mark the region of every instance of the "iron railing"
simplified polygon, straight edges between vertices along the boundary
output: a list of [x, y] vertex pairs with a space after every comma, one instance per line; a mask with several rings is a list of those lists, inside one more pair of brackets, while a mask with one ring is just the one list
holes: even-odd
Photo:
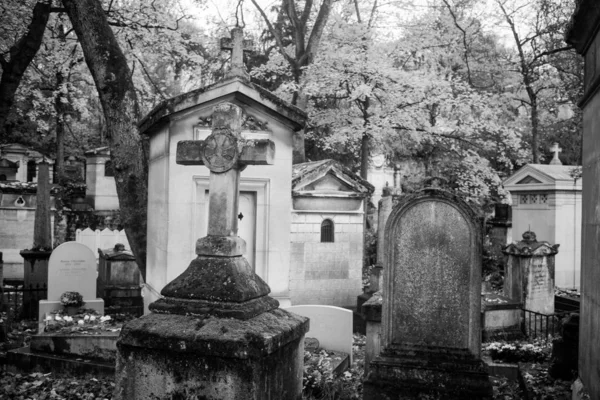
[[546, 339], [557, 336], [560, 332], [560, 320], [564, 317], [565, 313], [545, 314], [529, 310], [523, 309], [524, 314], [523, 323], [523, 332], [525, 336], [532, 339], [537, 338], [541, 338]]
[[6, 313], [6, 318], [9, 323], [26, 319], [38, 319], [39, 300], [47, 299], [47, 285], [30, 285], [26, 286], [22, 284], [18, 284], [13, 286], [9, 285], [3, 286], [0, 293], [0, 308], [3, 313]]

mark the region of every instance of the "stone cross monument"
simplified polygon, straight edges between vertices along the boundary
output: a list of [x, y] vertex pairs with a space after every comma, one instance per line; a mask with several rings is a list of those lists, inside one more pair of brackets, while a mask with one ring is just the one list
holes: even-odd
[[226, 77], [236, 76], [250, 79], [247, 73], [243, 61], [243, 53], [252, 51], [252, 40], [243, 40], [243, 30], [239, 27], [235, 27], [231, 32], [231, 38], [222, 38], [220, 42], [221, 48], [223, 50], [231, 50], [231, 68]]
[[[248, 164], [261, 165], [272, 164], [275, 150], [274, 144], [270, 139], [244, 140], [241, 135], [242, 108], [230, 103], [220, 103], [214, 109], [212, 120], [212, 133], [204, 140], [179, 141], [177, 149], [177, 163], [185, 165], [206, 165], [211, 172], [209, 183], [209, 209], [208, 236], [198, 239], [195, 252], [199, 256], [185, 272], [166, 286], [161, 292], [164, 298], [150, 305], [151, 310], [157, 312], [167, 312], [179, 309], [176, 313], [199, 312], [209, 307], [212, 315], [225, 316], [247, 319], [265, 311], [277, 308], [279, 302], [266, 296], [270, 290], [265, 282], [255, 274], [245, 258], [241, 257], [245, 252], [245, 241], [237, 236], [240, 171]], [[209, 264], [204, 263], [203, 256], [212, 260]], [[229, 281], [226, 287], [222, 281], [226, 276]]]
[[563, 151], [562, 150], [559, 146], [559, 144], [555, 142], [551, 148], [550, 149], [554, 154], [552, 159], [549, 164], [552, 165], [562, 165], [562, 163], [560, 159], [559, 158], [559, 153]]
[[[268, 296], [271, 288], [256, 274], [244, 256], [246, 242], [237, 235], [240, 172], [249, 164], [264, 165], [273, 164], [275, 145], [270, 139], [245, 140], [241, 134], [242, 108], [249, 105], [220, 100], [213, 109], [211, 134], [204, 140], [178, 141], [176, 163], [184, 165], [204, 165], [210, 170], [209, 187], [209, 218], [207, 235], [196, 242], [196, 257], [183, 273], [165, 286], [161, 292], [163, 297], [148, 307], [153, 312], [125, 325], [118, 340], [115, 399], [125, 400], [190, 398], [256, 400], [261, 399], [287, 399], [300, 400], [302, 396], [303, 356], [303, 339], [308, 327], [308, 319], [278, 308], [278, 301]], [[234, 28], [232, 70], [241, 59], [242, 35]]]

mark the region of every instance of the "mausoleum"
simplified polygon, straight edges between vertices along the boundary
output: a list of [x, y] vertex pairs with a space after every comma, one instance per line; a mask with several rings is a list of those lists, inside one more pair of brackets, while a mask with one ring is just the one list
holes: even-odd
[[[44, 158], [44, 155], [21, 144], [12, 143], [8, 144], [0, 145], [0, 181], [37, 182], [38, 163]], [[50, 178], [52, 184], [53, 182], [53, 161], [46, 157], [46, 161], [50, 164]]]
[[354, 306], [356, 295], [362, 291], [362, 271], [364, 247], [364, 202], [374, 190], [373, 186], [334, 160], [323, 160], [293, 165], [292, 193], [293, 207], [292, 213], [290, 297], [293, 304], [323, 304], [339, 306]]
[[183, 272], [191, 259], [196, 257], [195, 248], [196, 240], [207, 235], [209, 170], [205, 165], [180, 165], [176, 163], [176, 150], [178, 141], [207, 139], [211, 131], [212, 111], [215, 105], [224, 102], [232, 103], [242, 108], [242, 138], [247, 139], [269, 139], [275, 144], [274, 165], [248, 165], [241, 174], [238, 222], [238, 234], [246, 243], [246, 257], [258, 275], [266, 281], [271, 289], [271, 295], [285, 305], [290, 303], [290, 235], [292, 200], [291, 194], [293, 134], [304, 126], [306, 115], [300, 109], [288, 104], [264, 89], [244, 79], [234, 76], [207, 87], [189, 92], [161, 103], [140, 122], [140, 129], [150, 140], [148, 204], [148, 232], [147, 275], [144, 301], [146, 306], [157, 299], [162, 288]]
[[572, 172], [578, 167], [562, 165], [527, 164], [503, 182], [504, 188], [510, 192], [512, 203], [512, 226], [513, 232], [520, 234], [527, 231], [535, 231], [539, 240], [560, 245], [560, 251], [556, 256], [556, 267], [555, 286], [565, 288], [578, 288], [580, 284], [581, 242], [582, 179], [574, 178]]

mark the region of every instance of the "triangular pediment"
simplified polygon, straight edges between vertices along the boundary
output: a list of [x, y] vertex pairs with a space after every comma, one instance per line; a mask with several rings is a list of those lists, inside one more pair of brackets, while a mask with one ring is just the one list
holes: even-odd
[[350, 192], [354, 190], [350, 185], [345, 182], [333, 173], [327, 173], [326, 175], [316, 180], [305, 185], [298, 190], [323, 191], [341, 191]]
[[19, 165], [19, 163], [18, 162], [14, 162], [8, 159], [2, 158], [0, 160], [0, 168], [5, 168], [18, 169]]
[[255, 84], [238, 77], [223, 80], [212, 85], [188, 92], [162, 102], [143, 118], [139, 124], [140, 132], [145, 133], [152, 133], [155, 127], [172, 119], [178, 114], [188, 113], [208, 106], [212, 107], [218, 103], [226, 101], [237, 105], [243, 108], [249, 107], [259, 110], [264, 113], [283, 122], [294, 131], [298, 131], [304, 127], [307, 116], [305, 112], [281, 99], [265, 89]]
[[530, 175], [527, 176], [516, 183], [517, 184], [530, 184], [534, 183], [536, 184], [543, 183], [543, 182]]
[[580, 191], [582, 187], [582, 179], [573, 177], [571, 172], [578, 167], [574, 166], [537, 164], [527, 164], [518, 170], [511, 176], [502, 182], [505, 189], [509, 191], [546, 190], [571, 190]]
[[293, 172], [292, 189], [294, 193], [304, 192], [325, 193], [354, 194], [362, 196], [373, 192], [373, 187], [370, 183], [364, 180], [334, 160], [323, 160], [320, 161], [297, 164], [293, 166]]

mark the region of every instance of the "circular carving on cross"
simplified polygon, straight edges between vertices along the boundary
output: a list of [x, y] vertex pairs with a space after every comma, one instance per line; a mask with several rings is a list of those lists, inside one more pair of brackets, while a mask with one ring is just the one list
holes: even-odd
[[238, 138], [228, 129], [215, 129], [206, 139], [202, 157], [204, 164], [208, 167], [210, 171], [218, 173], [227, 171], [236, 165], [239, 157]]

